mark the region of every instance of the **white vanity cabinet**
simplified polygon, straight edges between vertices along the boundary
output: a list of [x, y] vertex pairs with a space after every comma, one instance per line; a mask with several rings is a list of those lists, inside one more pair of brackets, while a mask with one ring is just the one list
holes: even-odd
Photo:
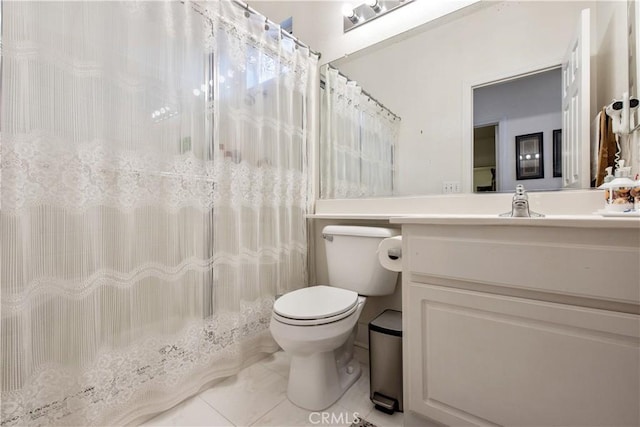
[[640, 426], [640, 220], [484, 218], [415, 217], [391, 220], [402, 224], [403, 238], [404, 381], [405, 409], [448, 425], [609, 426]]

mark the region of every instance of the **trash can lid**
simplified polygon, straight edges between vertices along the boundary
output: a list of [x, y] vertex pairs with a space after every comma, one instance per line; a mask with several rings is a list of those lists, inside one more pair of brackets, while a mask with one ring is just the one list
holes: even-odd
[[369, 330], [402, 337], [402, 311], [387, 309], [369, 323]]

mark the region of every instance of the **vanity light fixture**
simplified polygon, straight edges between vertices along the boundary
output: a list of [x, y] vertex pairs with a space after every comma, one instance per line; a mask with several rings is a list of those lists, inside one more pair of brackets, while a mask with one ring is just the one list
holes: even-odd
[[345, 33], [363, 24], [371, 21], [389, 12], [414, 1], [415, 0], [364, 0], [364, 3], [354, 8], [351, 4], [345, 4], [342, 9], [343, 19], [343, 27]]
[[350, 23], [355, 25], [358, 21], [358, 16], [357, 16], [354, 8], [349, 4], [344, 4], [342, 10], [342, 14], [344, 18], [348, 19]]
[[366, 2], [365, 2], [374, 12], [379, 13], [381, 12], [382, 8], [379, 1], [377, 0], [366, 0]]

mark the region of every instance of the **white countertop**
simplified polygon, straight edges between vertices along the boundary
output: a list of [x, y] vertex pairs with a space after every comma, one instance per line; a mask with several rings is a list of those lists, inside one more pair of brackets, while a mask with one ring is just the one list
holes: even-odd
[[518, 226], [563, 227], [586, 228], [626, 228], [640, 230], [640, 217], [636, 216], [624, 217], [605, 217], [598, 215], [551, 215], [540, 218], [524, 218], [502, 217], [495, 215], [457, 215], [434, 214], [430, 215], [418, 215], [394, 216], [388, 219], [391, 224], [413, 224], [436, 225], [485, 225]]
[[387, 221], [391, 218], [401, 216], [398, 214], [383, 214], [385, 213], [377, 214], [351, 213], [347, 213], [343, 214], [339, 213], [327, 213], [325, 214], [310, 214], [306, 215], [307, 218], [316, 219], [334, 219], [357, 220], [385, 220]]

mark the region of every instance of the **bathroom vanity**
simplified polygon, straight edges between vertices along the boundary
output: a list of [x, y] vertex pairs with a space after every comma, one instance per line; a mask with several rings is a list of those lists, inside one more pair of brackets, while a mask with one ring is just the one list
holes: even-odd
[[402, 225], [403, 243], [403, 278], [404, 380], [405, 410], [450, 425], [640, 425], [640, 219], [563, 216], [540, 218], [499, 218], [495, 216], [433, 215], [393, 218], [389, 222]]

